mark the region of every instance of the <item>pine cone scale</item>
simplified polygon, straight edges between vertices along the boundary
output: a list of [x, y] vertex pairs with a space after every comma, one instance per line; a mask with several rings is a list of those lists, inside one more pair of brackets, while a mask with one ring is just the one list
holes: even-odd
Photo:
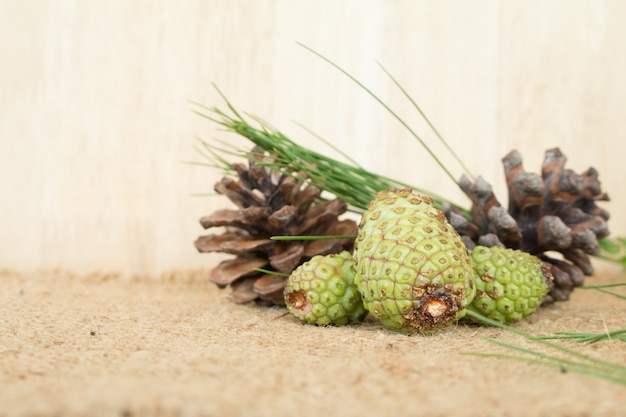
[[300, 216], [304, 215], [309, 209], [314, 202], [319, 198], [321, 194], [321, 190], [317, 188], [313, 187], [308, 187], [303, 190], [299, 192], [296, 198], [296, 207], [298, 207], [297, 215]]
[[195, 245], [199, 252], [203, 253], [216, 252], [220, 252], [237, 255], [256, 251], [265, 250], [274, 243], [268, 239], [256, 239], [252, 236], [248, 236], [239, 234], [234, 234], [226, 233], [218, 236], [214, 235], [201, 236], [195, 241]]
[[[276, 253], [268, 258], [269, 259], [271, 266], [281, 273], [289, 273], [299, 265], [304, 253], [304, 244], [300, 242], [295, 242], [291, 244], [277, 245], [274, 251]], [[282, 248], [281, 250], [277, 249], [278, 247]]]
[[266, 274], [255, 280], [253, 288], [254, 292], [262, 296], [266, 296], [278, 292], [282, 292], [286, 284], [287, 277], [273, 274]]
[[230, 286], [232, 290], [230, 296], [231, 300], [238, 304], [244, 304], [253, 301], [258, 298], [259, 295], [254, 291], [254, 284], [256, 280], [255, 278], [248, 278], [244, 279], [241, 279], [231, 283]]
[[230, 284], [239, 279], [256, 273], [255, 268], [264, 268], [267, 264], [267, 260], [258, 258], [237, 258], [229, 260], [222, 261], [217, 267], [213, 268], [209, 276], [209, 280], [220, 286], [225, 286]]
[[[243, 213], [249, 214], [253, 212], [245, 209], [241, 210], [237, 210], [223, 209], [224, 210], [219, 210], [207, 216], [203, 216], [200, 220], [200, 224], [206, 229], [214, 227], [228, 226], [243, 227], [254, 225], [254, 222], [249, 221]], [[254, 216], [258, 216], [260, 213], [254, 213]]]
[[269, 230], [274, 232], [278, 232], [284, 229], [287, 225], [291, 224], [293, 220], [296, 213], [295, 207], [291, 205], [285, 205], [278, 210], [271, 214], [267, 219], [267, 223]]
[[240, 208], [245, 208], [250, 206], [261, 205], [263, 202], [253, 193], [231, 178], [225, 177], [214, 186], [215, 191], [226, 196]]

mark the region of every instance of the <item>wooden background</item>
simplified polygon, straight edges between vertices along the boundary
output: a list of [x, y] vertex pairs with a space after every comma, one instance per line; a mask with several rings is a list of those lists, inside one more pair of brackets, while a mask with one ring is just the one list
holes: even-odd
[[[198, 197], [191, 194], [210, 192], [220, 172], [182, 162], [202, 160], [194, 150], [196, 138], [228, 138], [209, 122], [193, 114], [191, 102], [224, 106], [210, 82], [215, 82], [237, 107], [262, 117], [304, 145], [326, 150], [294, 120], [336, 143], [369, 169], [442, 193], [465, 205], [466, 199], [399, 124], [349, 80], [295, 43], [303, 42], [347, 68], [395, 108], [443, 155], [431, 134], [375, 63], [379, 60], [406, 87], [474, 173], [479, 173], [492, 183], [503, 203], [507, 201], [500, 158], [515, 147], [523, 153], [527, 170], [539, 170], [544, 150], [558, 145], [569, 158], [568, 166], [579, 172], [595, 165], [613, 201], [605, 205], [612, 213], [611, 232], [626, 235], [626, 198], [622, 192], [625, 154], [626, 42], [626, 2], [566, 0], [542, 1], [376, 1], [360, 0], [316, 1], [262, 0], [237, 1], [101, 0], [1, 0], [0, 5], [0, 189], [1, 201], [0, 268], [28, 271], [59, 268], [79, 272], [98, 271], [158, 275], [174, 270], [209, 267], [217, 258], [197, 253], [191, 242], [203, 232], [196, 219], [229, 203], [223, 197]], [[443, 158], [457, 177], [462, 171], [450, 158]]]

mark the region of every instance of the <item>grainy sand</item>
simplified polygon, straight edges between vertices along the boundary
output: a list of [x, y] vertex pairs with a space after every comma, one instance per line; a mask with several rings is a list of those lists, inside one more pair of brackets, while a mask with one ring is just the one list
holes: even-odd
[[[342, 328], [320, 328], [303, 325], [285, 314], [285, 309], [235, 305], [224, 292], [205, 280], [202, 271], [180, 272], [156, 279], [97, 274], [81, 276], [58, 271], [26, 275], [5, 271], [0, 274], [0, 416], [158, 415], [189, 416], [370, 416], [615, 416], [626, 410], [626, 387], [587, 376], [515, 361], [462, 355], [461, 352], [507, 352], [483, 340], [485, 335], [531, 347], [535, 346], [499, 329], [460, 325], [430, 337], [400, 335], [388, 331], [373, 321]], [[626, 302], [592, 291], [577, 290], [569, 302], [542, 309], [518, 327], [538, 335], [577, 330], [595, 332], [626, 327]], [[575, 345], [583, 352], [618, 363], [626, 364], [626, 345], [618, 340], [589, 345]], [[626, 272], [606, 264], [589, 283], [626, 282]]]

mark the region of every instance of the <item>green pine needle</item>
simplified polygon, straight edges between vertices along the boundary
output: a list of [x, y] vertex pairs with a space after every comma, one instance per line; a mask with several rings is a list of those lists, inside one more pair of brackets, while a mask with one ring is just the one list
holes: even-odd
[[270, 237], [270, 240], [289, 241], [300, 241], [317, 240], [340, 239], [355, 239], [357, 235], [328, 235], [312, 236], [305, 235], [301, 236], [287, 235], [282, 236], [274, 236]]
[[[260, 165], [266, 165], [286, 174], [290, 172], [304, 172], [308, 177], [307, 182], [316, 187], [333, 194], [344, 201], [356, 212], [363, 212], [377, 193], [388, 189], [410, 187], [409, 184], [373, 173], [353, 163], [342, 162], [326, 155], [310, 150], [298, 144], [279, 131], [273, 128], [259, 118], [249, 115], [247, 116], [256, 122], [256, 126], [251, 124], [239, 113], [220, 90], [215, 86], [216, 90], [225, 102], [232, 114], [228, 114], [216, 107], [198, 106], [205, 111], [196, 110], [195, 113], [237, 134], [246, 138], [251, 142], [269, 152], [276, 154], [276, 161], [269, 163], [261, 161], [255, 162]], [[468, 210], [435, 193], [412, 186], [415, 190], [433, 198], [434, 205], [438, 208], [442, 208], [444, 203], [448, 203], [456, 208], [467, 217], [471, 217]], [[202, 143], [207, 148], [214, 146], [207, 142]]]
[[599, 241], [600, 248], [600, 252], [598, 257], [621, 264], [626, 266], [626, 237], [619, 236], [621, 237], [610, 238], [606, 238]]
[[[544, 337], [538, 337], [513, 327], [485, 317], [468, 309], [468, 315], [485, 324], [501, 328], [509, 332], [517, 335], [528, 341], [532, 342], [558, 354], [546, 353], [531, 348], [527, 348], [511, 343], [504, 342], [493, 338], [485, 337], [483, 338], [490, 343], [512, 350], [518, 354], [506, 355], [496, 353], [474, 352], [463, 352], [463, 354], [468, 355], [507, 359], [527, 362], [559, 369], [564, 372], [569, 371], [588, 375], [618, 383], [626, 386], [626, 367], [619, 364], [598, 359], [548, 340]], [[567, 337], [555, 336], [554, 339], [566, 339]]]
[[282, 273], [277, 271], [265, 269], [263, 268], [253, 268], [254, 271], [267, 274], [270, 275], [275, 275], [284, 277], [288, 277], [291, 275], [287, 273]]
[[626, 329], [619, 329], [611, 332], [595, 333], [562, 332], [558, 332], [553, 335], [547, 336], [542, 336], [541, 339], [573, 339], [580, 343], [593, 343], [601, 341], [616, 340], [626, 342]]
[[626, 300], [626, 296], [615, 292], [606, 290], [606, 288], [626, 287], [626, 283], [615, 283], [611, 284], [599, 285], [586, 286], [582, 286], [578, 288], [585, 290], [595, 290], [599, 292], [613, 296], [620, 299]]
[[[468, 178], [474, 180], [475, 178], [455, 151], [450, 146], [423, 111], [421, 108], [413, 98], [388, 70], [380, 63], [378, 63], [379, 66], [409, 101], [418, 112], [422, 118], [423, 118], [439, 140], [444, 146], [456, 161], [460, 164]], [[425, 144], [421, 144], [428, 148]]]
[[458, 185], [458, 181], [456, 179], [447, 168], [414, 130], [395, 112], [373, 92], [366, 86], [350, 73], [328, 58], [309, 47], [301, 43], [297, 42], [297, 44], [304, 48], [328, 63], [346, 76], [366, 92], [380, 104], [384, 107], [386, 111], [390, 114], [416, 139], [435, 161], [444, 172], [454, 183]]

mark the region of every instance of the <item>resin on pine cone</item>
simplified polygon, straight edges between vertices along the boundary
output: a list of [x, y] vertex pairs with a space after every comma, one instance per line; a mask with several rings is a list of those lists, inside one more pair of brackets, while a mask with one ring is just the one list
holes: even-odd
[[302, 174], [272, 170], [267, 165], [275, 161], [274, 156], [255, 146], [248, 156], [248, 165], [236, 163], [231, 166], [239, 178], [224, 176], [214, 187], [217, 192], [226, 196], [236, 205], [237, 209], [222, 209], [199, 219], [205, 229], [222, 228], [223, 233], [201, 236], [196, 239], [195, 246], [199, 252], [218, 252], [234, 255], [234, 258], [222, 261], [211, 271], [209, 279], [220, 287], [230, 286], [232, 299], [237, 303], [257, 302], [268, 304], [284, 304], [283, 292], [288, 278], [275, 274], [257, 272], [257, 268], [289, 274], [298, 266], [316, 255], [324, 255], [353, 249], [353, 239], [298, 240], [294, 241], [270, 240], [273, 236], [356, 235], [357, 223], [350, 219], [340, 220], [339, 216], [347, 211], [347, 204], [339, 199], [321, 200], [321, 190], [306, 184]]
[[[590, 275], [594, 272], [589, 256], [597, 254], [599, 250], [598, 240], [608, 236], [608, 213], [597, 205], [597, 201], [608, 201], [608, 196], [601, 189], [597, 171], [591, 167], [581, 175], [565, 168], [566, 158], [557, 147], [546, 151], [541, 175], [524, 171], [521, 154], [513, 150], [502, 159], [509, 193], [508, 209], [503, 208], [493, 192], [490, 184], [480, 177], [473, 182], [463, 176], [459, 185], [472, 202], [470, 221], [458, 210], [448, 205], [443, 208], [452, 225], [458, 230], [469, 250], [477, 245], [505, 247], [525, 251], [540, 258], [550, 266], [555, 283], [544, 299], [544, 303], [567, 300], [575, 287], [583, 284], [585, 275]], [[557, 258], [549, 252], [560, 252], [562, 259]]]
[[427, 333], [450, 324], [464, 316], [468, 305], [474, 298], [473, 271], [467, 250], [456, 231], [448, 222], [443, 212], [434, 207], [431, 198], [419, 194], [408, 188], [401, 190], [391, 190], [379, 192], [363, 215], [355, 245], [356, 274], [355, 279], [367, 310], [388, 328], [408, 333]]

